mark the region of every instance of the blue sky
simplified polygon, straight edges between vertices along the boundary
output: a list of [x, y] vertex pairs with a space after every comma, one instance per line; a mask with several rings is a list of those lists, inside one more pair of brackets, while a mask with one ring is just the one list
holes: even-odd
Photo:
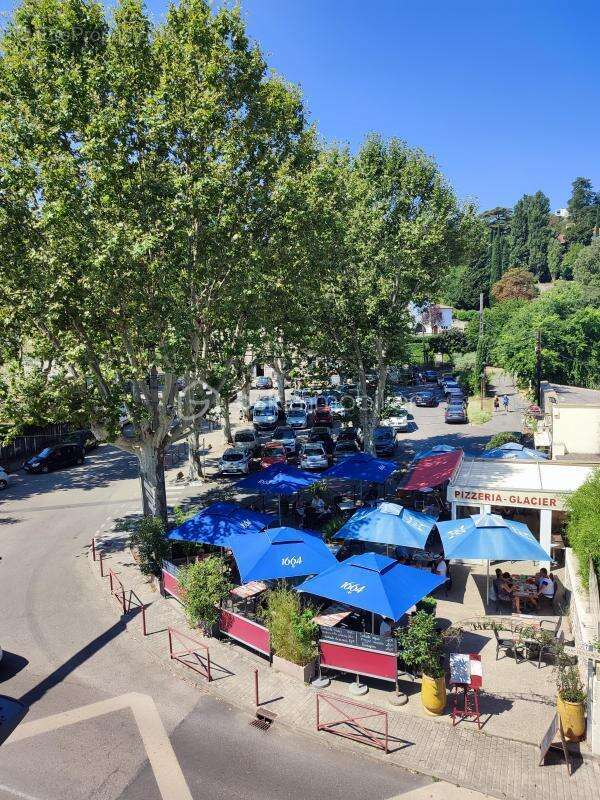
[[[541, 189], [549, 195], [553, 208], [566, 205], [573, 177], [588, 176], [600, 190], [600, 0], [503, 0], [498, 4], [483, 0], [362, 0], [241, 0], [250, 35], [260, 43], [270, 65], [289, 80], [301, 85], [309, 113], [325, 140], [348, 143], [354, 150], [370, 130], [401, 138], [433, 155], [460, 196], [476, 199], [482, 208], [513, 204], [524, 193]], [[153, 17], [160, 18], [167, 8], [167, 0], [148, 0]], [[8, 9], [8, 0], [0, 0], [0, 10]]]

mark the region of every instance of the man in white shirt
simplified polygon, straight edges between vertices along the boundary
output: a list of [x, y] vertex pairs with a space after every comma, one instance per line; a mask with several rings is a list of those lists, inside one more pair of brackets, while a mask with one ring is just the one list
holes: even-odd
[[553, 600], [555, 587], [552, 578], [549, 576], [546, 568], [542, 568], [540, 571], [538, 581], [538, 595]]
[[435, 574], [445, 578], [447, 577], [447, 566], [445, 560], [442, 558], [440, 558], [436, 565], [434, 570]]

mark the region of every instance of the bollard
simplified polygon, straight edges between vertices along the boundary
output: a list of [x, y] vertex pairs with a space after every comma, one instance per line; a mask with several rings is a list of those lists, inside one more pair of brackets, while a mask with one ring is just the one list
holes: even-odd
[[146, 623], [145, 606], [142, 602], [141, 606], [142, 622], [142, 629], [144, 638], [147, 634]]
[[91, 546], [93, 559], [94, 563], [96, 560], [96, 552], [95, 539], [93, 538], [91, 542]]
[[100, 552], [99, 555], [100, 573], [101, 577], [105, 577], [105, 575], [103, 567], [103, 559], [104, 557], [102, 552]]
[[259, 702], [259, 684], [258, 669], [254, 669], [254, 678], [255, 700], [255, 704], [257, 708], [260, 705]]

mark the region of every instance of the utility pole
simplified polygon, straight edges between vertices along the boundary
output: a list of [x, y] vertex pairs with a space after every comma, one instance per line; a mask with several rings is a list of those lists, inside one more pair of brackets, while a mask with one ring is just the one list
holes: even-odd
[[[480, 293], [479, 298], [479, 346], [480, 354], [482, 351], [482, 345], [484, 329], [484, 318], [483, 314], [484, 304], [484, 297], [483, 293]], [[485, 365], [482, 360], [481, 366], [480, 385], [480, 408], [483, 412], [484, 404], [485, 382]]]
[[536, 333], [536, 404], [541, 407], [541, 332], [539, 329]]

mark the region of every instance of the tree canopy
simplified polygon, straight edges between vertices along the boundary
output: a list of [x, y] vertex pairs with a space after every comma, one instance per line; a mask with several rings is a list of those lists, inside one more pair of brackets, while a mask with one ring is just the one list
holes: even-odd
[[496, 302], [502, 302], [506, 300], [530, 300], [534, 298], [538, 292], [534, 275], [530, 272], [524, 269], [516, 268], [511, 268], [492, 287], [491, 294]]

